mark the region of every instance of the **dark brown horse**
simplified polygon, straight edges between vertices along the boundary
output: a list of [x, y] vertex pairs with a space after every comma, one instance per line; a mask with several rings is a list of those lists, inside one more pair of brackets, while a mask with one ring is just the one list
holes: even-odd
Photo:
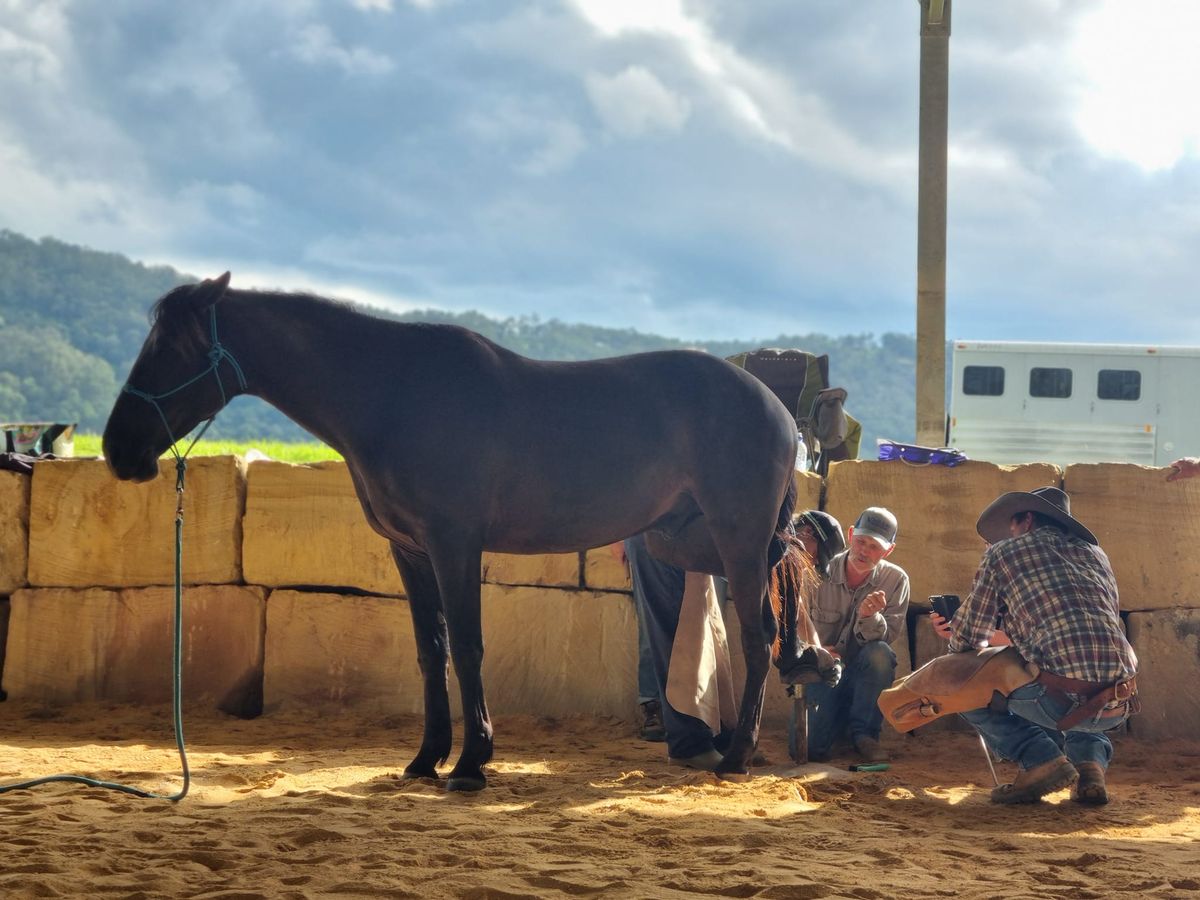
[[[229, 289], [229, 274], [172, 290], [155, 304], [152, 328], [104, 428], [103, 453], [117, 478], [145, 481], [158, 474], [157, 459], [170, 445], [241, 392], [261, 397], [343, 455], [369, 524], [389, 541], [408, 594], [424, 681], [425, 729], [421, 748], [405, 773], [433, 777], [452, 749], [448, 684], [448, 651], [460, 680], [465, 734], [462, 752], [447, 781], [451, 791], [483, 788], [482, 766], [492, 757], [493, 737], [481, 680], [480, 563], [483, 550], [511, 553], [569, 552], [600, 546], [645, 530], [653, 553], [686, 569], [726, 575], [741, 623], [747, 675], [736, 733], [719, 773], [746, 773], [755, 744], [777, 620], [765, 599], [770, 571], [785, 556], [794, 496], [795, 423], [781, 403], [750, 374], [702, 352], [669, 351], [586, 362], [540, 362], [521, 357], [462, 327], [389, 322], [318, 297]], [[791, 601], [785, 658], [793, 661], [800, 651]]]

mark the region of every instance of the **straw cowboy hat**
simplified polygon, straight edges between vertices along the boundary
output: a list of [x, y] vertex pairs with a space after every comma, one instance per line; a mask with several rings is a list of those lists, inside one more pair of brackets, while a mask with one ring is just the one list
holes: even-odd
[[1070, 497], [1059, 488], [1047, 486], [1030, 492], [1016, 491], [1003, 494], [989, 505], [980, 516], [977, 523], [977, 532], [991, 544], [1009, 537], [1009, 523], [1013, 516], [1027, 511], [1041, 514], [1061, 525], [1068, 533], [1076, 536], [1093, 545], [1098, 545], [1098, 541], [1091, 531], [1070, 514]]

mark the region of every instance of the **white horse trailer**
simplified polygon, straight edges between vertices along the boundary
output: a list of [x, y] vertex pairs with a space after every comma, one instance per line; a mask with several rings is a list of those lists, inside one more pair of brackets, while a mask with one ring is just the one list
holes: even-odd
[[958, 341], [954, 342], [952, 390], [947, 442], [972, 458], [1003, 464], [1044, 461], [1064, 466], [1076, 462], [1128, 462], [1161, 467], [1182, 456], [1200, 453], [1200, 348], [1132, 345]]

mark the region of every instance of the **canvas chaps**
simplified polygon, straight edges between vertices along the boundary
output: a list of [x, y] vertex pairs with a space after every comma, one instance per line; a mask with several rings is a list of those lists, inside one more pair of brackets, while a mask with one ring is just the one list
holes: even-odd
[[1064, 732], [1088, 717], [1108, 717], [1134, 715], [1140, 709], [1135, 679], [1107, 685], [1068, 679], [1039, 670], [1035, 664], [1028, 663], [1011, 645], [943, 655], [932, 660], [881, 693], [877, 704], [886, 718], [899, 732], [907, 732], [949, 714], [990, 707], [997, 710], [1006, 709], [1008, 694], [1037, 680], [1051, 694], [1058, 695], [1073, 708], [1056, 724]]

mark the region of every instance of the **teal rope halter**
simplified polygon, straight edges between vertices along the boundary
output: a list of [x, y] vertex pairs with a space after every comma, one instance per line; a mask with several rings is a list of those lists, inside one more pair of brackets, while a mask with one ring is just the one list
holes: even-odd
[[170, 795], [163, 795], [119, 783], [103, 781], [80, 775], [56, 775], [0, 786], [0, 794], [52, 782], [69, 782], [113, 790], [144, 798], [180, 801], [187, 795], [190, 785], [190, 773], [183, 734], [182, 710], [182, 552], [183, 500], [186, 460], [196, 443], [215, 418], [217, 412], [210, 416], [183, 454], [176, 449], [177, 442], [159, 402], [211, 374], [215, 376], [222, 396], [222, 409], [228, 401], [219, 372], [220, 361], [227, 360], [236, 374], [240, 389], [245, 390], [247, 386], [243, 371], [233, 356], [220, 342], [217, 333], [215, 305], [210, 309], [212, 346], [208, 353], [209, 367], [172, 390], [153, 395], [135, 388], [127, 382], [121, 391], [149, 402], [157, 411], [171, 441], [170, 449], [176, 460], [175, 566], [174, 583], [173, 676], [173, 720], [176, 742], [181, 762], [183, 783], [179, 791]]
[[233, 369], [238, 381], [239, 388], [244, 391], [247, 387], [243, 370], [234, 357], [220, 342], [217, 331], [216, 305], [210, 306], [210, 328], [212, 345], [207, 354], [210, 364], [206, 369], [174, 388], [158, 394], [152, 394], [138, 389], [126, 382], [121, 391], [149, 402], [157, 412], [171, 441], [170, 448], [177, 460], [184, 460], [215, 418], [216, 412], [208, 418], [187, 449], [181, 456], [176, 449], [177, 440], [169, 424], [159, 401], [168, 398], [210, 375], [214, 375], [222, 398], [221, 409], [227, 404], [228, 400], [219, 371], [219, 366], [223, 360], [227, 360]]

